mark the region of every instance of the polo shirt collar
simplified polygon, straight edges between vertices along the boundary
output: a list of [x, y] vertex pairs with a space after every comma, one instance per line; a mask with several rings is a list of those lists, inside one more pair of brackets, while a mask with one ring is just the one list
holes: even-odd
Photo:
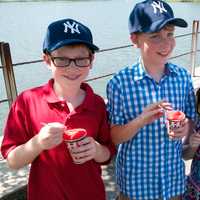
[[[80, 106], [83, 109], [96, 109], [95, 106], [95, 95], [91, 87], [86, 83], [82, 83], [81, 86], [82, 89], [85, 90], [86, 94], [86, 96], [83, 102]], [[44, 97], [48, 103], [53, 104], [59, 103], [63, 103], [64, 101], [59, 99], [56, 95], [54, 91], [53, 86], [54, 80], [52, 79], [50, 79], [48, 83], [46, 85], [45, 84], [43, 89], [44, 93]]]
[[90, 84], [84, 83], [82, 83], [81, 86], [82, 89], [86, 91], [86, 96], [82, 104], [81, 103], [81, 107], [84, 109], [91, 110], [96, 110], [95, 101], [95, 95], [92, 88], [88, 85]]

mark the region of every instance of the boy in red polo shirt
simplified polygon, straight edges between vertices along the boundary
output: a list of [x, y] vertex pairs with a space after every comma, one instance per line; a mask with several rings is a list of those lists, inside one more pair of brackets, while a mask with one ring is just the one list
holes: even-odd
[[[64, 19], [51, 23], [48, 27], [43, 46], [43, 59], [52, 73], [52, 79], [45, 85], [28, 90], [21, 93], [11, 107], [4, 130], [4, 136], [1, 148], [2, 154], [11, 169], [18, 169], [31, 163], [30, 173], [28, 187], [28, 200], [38, 200], [42, 199], [55, 200], [78, 200], [82, 199], [93, 200], [105, 200], [105, 191], [103, 181], [101, 177], [101, 171], [100, 164], [109, 161], [114, 152], [114, 146], [111, 142], [110, 137], [110, 129], [107, 120], [107, 115], [104, 100], [99, 96], [95, 94], [89, 85], [83, 82], [91, 69], [95, 51], [99, 48], [93, 44], [92, 34], [88, 27], [72, 19]], [[63, 140], [63, 133], [65, 129], [71, 129], [73, 128], [81, 128], [85, 129], [87, 133], [87, 137], [81, 141], [76, 148], [70, 149]], [[75, 161], [80, 164], [75, 164]]]

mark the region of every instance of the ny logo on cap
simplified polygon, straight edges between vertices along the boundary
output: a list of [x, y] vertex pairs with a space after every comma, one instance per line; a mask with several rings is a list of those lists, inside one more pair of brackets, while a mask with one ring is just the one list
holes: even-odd
[[164, 7], [163, 3], [159, 1], [157, 2], [153, 1], [153, 3], [151, 4], [154, 10], [155, 15], [157, 13], [157, 9], [160, 13], [167, 12], [167, 11]]
[[68, 21], [65, 23], [64, 24], [65, 27], [64, 32], [67, 33], [69, 28], [70, 31], [71, 29], [71, 34], [74, 34], [75, 32], [79, 34], [80, 34], [80, 32], [78, 28], [78, 24], [75, 22], [74, 21], [71, 25], [69, 21]]

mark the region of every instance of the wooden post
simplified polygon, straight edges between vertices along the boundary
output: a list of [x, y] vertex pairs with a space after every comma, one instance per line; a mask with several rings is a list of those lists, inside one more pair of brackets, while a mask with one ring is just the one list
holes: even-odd
[[197, 51], [198, 34], [199, 26], [199, 22], [198, 20], [194, 20], [193, 23], [192, 37], [191, 46], [191, 69], [192, 69], [191, 73], [194, 78], [196, 76], [195, 69], [196, 65]]
[[1, 60], [3, 68], [3, 73], [5, 84], [7, 96], [9, 104], [9, 108], [10, 107], [12, 103], [15, 99], [17, 95], [17, 91], [15, 79], [13, 68], [12, 60], [11, 55], [10, 48], [8, 43], [0, 42], [0, 52]]

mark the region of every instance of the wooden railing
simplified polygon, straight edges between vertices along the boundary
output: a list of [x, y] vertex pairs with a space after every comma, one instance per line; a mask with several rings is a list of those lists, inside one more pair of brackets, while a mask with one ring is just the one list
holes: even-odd
[[[4, 80], [6, 88], [7, 99], [0, 99], [0, 103], [6, 102], [10, 103], [9, 104], [10, 107], [12, 103], [13, 102], [17, 95], [17, 88], [15, 80], [15, 76], [14, 72], [13, 67], [27, 64], [31, 64], [35, 63], [42, 62], [42, 60], [37, 60], [13, 64], [12, 61], [11, 51], [10, 50], [9, 43], [4, 42], [0, 42], [0, 54], [2, 65], [1, 67], [0, 65], [0, 69], [2, 68], [3, 72]], [[195, 73], [196, 64], [197, 54], [200, 51], [197, 44], [198, 42], [199, 27], [199, 23], [198, 19], [193, 21], [192, 32], [190, 33], [176, 36], [176, 38], [190, 36], [190, 34], [192, 38], [191, 43], [191, 50], [182, 54], [180, 54], [176, 56], [171, 57], [170, 59], [174, 59], [182, 56], [191, 55], [190, 63], [191, 69], [190, 67], [190, 71], [193, 77], [199, 76]], [[131, 45], [126, 45], [122, 46], [113, 48], [105, 49], [100, 50], [98, 53], [107, 51], [111, 51], [129, 47], [133, 46]], [[111, 74], [106, 74], [102, 76], [98, 76], [87, 80], [85, 81], [92, 81], [110, 76], [111, 76], [115, 73], [109, 73]]]

